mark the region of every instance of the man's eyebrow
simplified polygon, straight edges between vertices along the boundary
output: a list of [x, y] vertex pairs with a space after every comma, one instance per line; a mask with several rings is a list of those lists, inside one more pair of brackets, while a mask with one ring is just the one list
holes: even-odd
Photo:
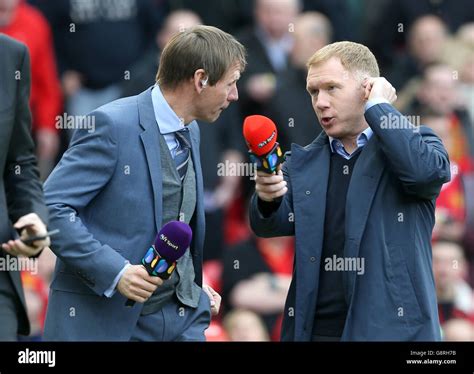
[[309, 86], [313, 86], [317, 83], [320, 86], [335, 85], [339, 85], [342, 83], [340, 82], [335, 80], [329, 79], [331, 80], [324, 80], [324, 79], [317, 82], [312, 83], [311, 80], [308, 85]]
[[313, 80], [308, 81], [308, 83], [306, 89], [308, 92], [312, 90], [314, 90], [318, 87], [333, 86], [338, 86], [338, 87], [342, 84], [339, 82], [331, 79], [327, 80], [322, 80], [318, 81], [313, 79]]

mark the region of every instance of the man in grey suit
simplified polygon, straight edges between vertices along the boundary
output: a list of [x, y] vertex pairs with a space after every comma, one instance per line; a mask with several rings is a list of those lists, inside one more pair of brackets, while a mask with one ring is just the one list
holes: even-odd
[[[244, 48], [230, 35], [214, 27], [198, 26], [173, 36], [162, 52], [156, 85], [136, 96], [120, 99], [98, 109], [87, 116], [88, 130], [76, 130], [70, 147], [45, 184], [45, 194], [51, 217], [51, 227], [60, 229], [61, 233], [52, 247], [58, 258], [51, 289], [45, 328], [45, 340], [131, 340], [138, 341], [161, 340], [205, 340], [204, 331], [209, 325], [211, 313], [218, 313], [220, 296], [211, 289], [202, 286], [202, 257], [204, 234], [203, 184], [199, 152], [199, 130], [196, 120], [214, 122], [225, 108], [238, 99], [236, 83], [246, 63]], [[140, 261], [162, 226], [173, 220], [180, 220], [190, 224], [194, 233], [190, 249], [178, 262], [177, 269], [167, 281], [149, 276]], [[138, 301], [132, 309], [124, 306], [126, 299]]]
[[0, 242], [2, 246], [0, 253], [1, 266], [0, 273], [0, 340], [17, 340], [17, 334], [28, 335], [30, 329], [25, 307], [25, 302], [21, 282], [17, 256], [37, 256], [43, 248], [49, 244], [49, 239], [33, 242], [31, 246], [23, 243], [19, 238], [15, 238], [15, 229], [20, 231], [21, 239], [46, 233], [47, 211], [44, 202], [34, 151], [34, 145], [31, 135], [31, 115], [29, 107], [30, 81], [30, 68], [29, 57], [26, 46], [0, 33], [0, 176]]

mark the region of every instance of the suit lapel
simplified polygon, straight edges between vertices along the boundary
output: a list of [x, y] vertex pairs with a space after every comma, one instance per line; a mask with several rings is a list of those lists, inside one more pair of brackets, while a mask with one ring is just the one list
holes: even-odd
[[[308, 259], [315, 258], [314, 270], [310, 272], [297, 272], [297, 280], [295, 326], [297, 335], [303, 334], [305, 324], [309, 326], [314, 316], [315, 304], [317, 296], [314, 291], [319, 287], [319, 272], [322, 253], [327, 190], [328, 186], [330, 163], [330, 150], [327, 136], [323, 133], [309, 146], [304, 148], [296, 145], [292, 147], [291, 164], [296, 166], [291, 168], [291, 181], [293, 188], [295, 219], [309, 224], [295, 225], [296, 232], [295, 236], [301, 240], [296, 256], [297, 268], [307, 268]], [[370, 210], [384, 167], [383, 158], [379, 151], [375, 134], [364, 148], [356, 164], [347, 193], [345, 225], [345, 236], [346, 240], [344, 252], [346, 257], [358, 257], [360, 244], [365, 228]], [[345, 272], [347, 286], [346, 299], [350, 302], [354, 288], [356, 272]]]
[[199, 258], [202, 256], [201, 252], [204, 242], [204, 230], [201, 229], [205, 227], [205, 222], [203, 200], [203, 179], [201, 167], [199, 144], [200, 144], [200, 135], [198, 123], [196, 121], [194, 124], [190, 124], [189, 127], [191, 138], [192, 147], [191, 148], [191, 155], [194, 166], [196, 178], [196, 208], [195, 212], [196, 220], [196, 224], [193, 228], [193, 240], [194, 244], [193, 256]]
[[[317, 295], [315, 291], [319, 286], [319, 272], [322, 253], [327, 190], [329, 174], [330, 156], [328, 138], [323, 132], [313, 143], [304, 148], [294, 144], [292, 150], [291, 165], [295, 165], [291, 169], [291, 180], [293, 191], [293, 203], [295, 211], [295, 220], [305, 224], [295, 226], [295, 236], [300, 243], [296, 255], [296, 267], [302, 269], [312, 269], [312, 271], [297, 271], [296, 307], [295, 320], [296, 335], [302, 334], [305, 325], [314, 318], [314, 314]], [[313, 262], [308, 267], [308, 261]]]
[[[375, 133], [363, 149], [355, 166], [347, 194], [345, 217], [345, 239], [346, 237], [344, 252], [345, 257], [358, 258], [360, 245], [367, 221], [370, 210], [384, 167], [383, 157], [378, 150], [378, 145]], [[356, 272], [354, 271], [345, 272], [347, 285], [346, 296], [346, 301], [349, 303], [352, 297], [355, 282]]]
[[[203, 178], [201, 170], [201, 166], [199, 144], [199, 132], [194, 126], [190, 126], [190, 131], [192, 147], [191, 148], [191, 154], [194, 166], [196, 173], [196, 190], [197, 200], [196, 207], [198, 212], [202, 211], [201, 210], [202, 199], [198, 198], [198, 197], [203, 195]], [[199, 125], [195, 124], [196, 128]]]
[[149, 172], [152, 184], [154, 200], [155, 223], [157, 232], [161, 229], [162, 213], [162, 177], [161, 172], [160, 143], [159, 139], [160, 135], [154, 112], [151, 96], [151, 88], [138, 95], [138, 101], [140, 125], [145, 130], [139, 135], [143, 144], [145, 153], [147, 159]]

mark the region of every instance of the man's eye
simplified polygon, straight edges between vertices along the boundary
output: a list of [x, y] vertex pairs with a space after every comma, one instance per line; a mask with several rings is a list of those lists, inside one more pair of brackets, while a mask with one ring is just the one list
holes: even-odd
[[331, 91], [335, 89], [336, 87], [333, 85], [332, 85], [328, 87], [328, 90]]

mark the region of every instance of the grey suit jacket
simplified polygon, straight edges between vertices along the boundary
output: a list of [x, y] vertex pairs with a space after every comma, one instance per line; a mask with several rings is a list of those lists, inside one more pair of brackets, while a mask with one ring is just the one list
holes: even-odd
[[[160, 137], [151, 97], [151, 88], [138, 95], [118, 100], [103, 106], [87, 116], [86, 121], [96, 124], [88, 129], [76, 130], [71, 145], [45, 184], [45, 194], [51, 217], [51, 229], [58, 228], [62, 231], [55, 238], [52, 248], [58, 257], [49, 300], [45, 329], [45, 340], [129, 340], [144, 304], [136, 303], [132, 309], [125, 306], [125, 299], [118, 291], [109, 299], [103, 294], [112, 284], [127, 260], [137, 265], [161, 228], [163, 212], [162, 177], [160, 155]], [[197, 200], [195, 213], [190, 223], [193, 231], [193, 240], [190, 248], [196, 276], [195, 284], [202, 285], [202, 255], [204, 235], [203, 183], [199, 152], [199, 128], [195, 122], [189, 125], [192, 145], [191, 152], [196, 174], [196, 186]]]
[[[48, 217], [45, 205], [34, 152], [34, 145], [31, 135], [31, 115], [29, 107], [30, 85], [30, 66], [29, 57], [26, 46], [0, 33], [0, 173], [3, 177], [0, 181], [0, 244], [12, 238], [12, 223], [25, 214], [35, 212], [46, 222]], [[19, 272], [8, 272], [23, 307], [19, 320], [19, 334], [29, 334], [29, 324], [26, 316], [24, 299]], [[5, 254], [0, 248], [0, 257]]]

